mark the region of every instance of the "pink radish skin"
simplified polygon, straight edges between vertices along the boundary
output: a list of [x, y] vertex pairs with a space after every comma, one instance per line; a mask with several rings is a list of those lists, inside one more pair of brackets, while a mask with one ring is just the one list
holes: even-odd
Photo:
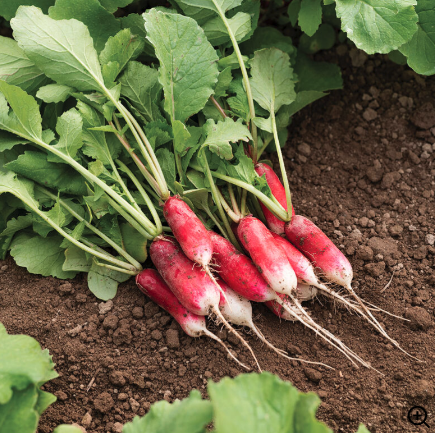
[[164, 216], [184, 253], [189, 259], [205, 267], [207, 267], [212, 257], [213, 250], [208, 231], [200, 220], [185, 202], [175, 195], [166, 200], [163, 209]]
[[150, 247], [150, 256], [153, 262], [160, 274], [171, 290], [183, 306], [193, 313], [204, 316], [209, 314], [211, 310], [218, 308], [220, 295], [215, 285], [207, 274], [199, 267], [186, 257], [177, 242], [172, 238], [165, 236], [160, 236], [154, 240]]
[[238, 236], [243, 246], [249, 253], [253, 261], [263, 277], [270, 286], [276, 292], [282, 293], [293, 296], [296, 289], [297, 283], [296, 275], [289, 262], [286, 255], [281, 246], [277, 244], [271, 233], [263, 223], [255, 217], [247, 216], [240, 220], [238, 228]]
[[185, 308], [178, 300], [157, 272], [153, 269], [145, 269], [136, 276], [136, 283], [141, 291], [157, 304], [168, 312], [180, 325], [186, 334], [192, 337], [198, 337], [204, 334], [204, 329], [206, 329], [206, 324], [204, 316], [200, 316], [192, 313]]
[[[255, 167], [256, 172], [260, 177], [264, 174], [267, 182], [273, 195], [287, 212], [287, 202], [285, 189], [275, 172], [269, 165], [262, 163], [258, 163]], [[285, 231], [285, 222], [276, 217], [269, 209], [260, 202], [261, 207], [269, 228], [273, 232], [284, 235]], [[292, 207], [292, 215], [295, 214], [293, 206]]]
[[271, 289], [257, 269], [249, 258], [240, 252], [227, 240], [221, 236], [215, 233], [211, 233], [211, 238], [214, 252], [213, 261], [217, 266], [217, 271], [220, 277], [238, 294], [249, 300], [257, 302], [264, 302], [270, 300], [275, 299], [276, 293]]
[[295, 215], [292, 219], [290, 223], [286, 224], [285, 229], [286, 236], [289, 241], [307, 257], [310, 259], [314, 266], [320, 269], [327, 279], [351, 290], [351, 284], [353, 277], [353, 271], [351, 265], [347, 259], [326, 235], [312, 222], [303, 216]]
[[178, 300], [155, 269], [145, 269], [136, 276], [136, 284], [142, 292], [164, 309], [178, 322], [186, 334], [192, 337], [208, 336], [223, 346], [234, 360], [243, 367], [249, 369], [245, 365], [238, 361], [223, 342], [206, 328], [205, 316], [196, 315], [187, 310]]

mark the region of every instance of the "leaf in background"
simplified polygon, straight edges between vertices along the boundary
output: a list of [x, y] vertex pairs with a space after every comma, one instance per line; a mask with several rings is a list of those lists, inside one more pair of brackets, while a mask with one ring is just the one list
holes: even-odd
[[299, 13], [301, 6], [301, 0], [292, 0], [289, 5], [288, 8], [287, 12], [289, 16], [290, 21], [293, 27], [295, 27], [297, 22]]
[[8, 22], [14, 17], [19, 6], [24, 5], [32, 5], [42, 9], [45, 14], [48, 10], [48, 8], [54, 4], [56, 0], [8, 0], [0, 2], [0, 16], [4, 17]]
[[247, 41], [241, 44], [240, 47], [243, 53], [249, 55], [253, 54], [256, 51], [266, 48], [277, 48], [285, 52], [290, 55], [294, 54], [297, 51], [293, 45], [291, 37], [283, 35], [281, 31], [273, 27], [258, 27], [251, 38]]
[[188, 9], [191, 13], [198, 9], [207, 9], [219, 13], [219, 11], [225, 12], [241, 5], [244, 0], [176, 0], [177, 4], [181, 7], [187, 16], [186, 7], [190, 6], [192, 9]]
[[288, 55], [280, 50], [273, 48], [256, 51], [254, 57], [251, 63], [251, 74], [252, 78], [250, 79], [253, 97], [256, 102], [263, 108], [271, 112], [277, 112], [282, 105], [287, 105], [294, 101], [296, 97], [294, 90], [294, 86], [293, 69], [291, 68]]
[[173, 148], [175, 153], [182, 155], [184, 154], [188, 147], [188, 141], [190, 137], [190, 132], [189, 134], [187, 127], [183, 123], [178, 120], [172, 122], [173, 137], [174, 144]]
[[146, 33], [144, 25], [144, 20], [142, 16], [136, 13], [132, 13], [124, 17], [119, 18], [118, 20], [121, 24], [121, 29], [129, 29], [135, 35], [139, 36], [144, 42], [144, 46], [143, 55], [149, 58], [155, 59], [155, 52], [154, 48], [150, 42], [146, 38]]
[[[30, 141], [39, 140], [42, 138], [42, 128], [41, 123], [42, 121], [39, 110], [39, 106], [34, 98], [18, 87], [9, 84], [0, 80], [0, 128], [25, 138]], [[12, 113], [9, 113], [7, 101], [12, 109]]]
[[90, 270], [92, 263], [92, 258], [88, 257], [85, 251], [72, 244], [65, 250], [65, 260], [62, 266], [63, 271], [68, 271], [87, 272]]
[[223, 71], [219, 73], [217, 84], [216, 84], [214, 97], [216, 98], [225, 97], [227, 96], [227, 91], [233, 79], [230, 67], [226, 67]]
[[409, 41], [417, 30], [417, 24], [418, 16], [413, 7], [417, 4], [417, 0], [363, 0], [336, 0], [336, 12], [338, 17], [341, 18], [341, 28], [354, 43], [359, 48], [370, 54], [379, 53], [387, 53], [398, 48], [405, 43]]
[[[217, 16], [206, 22], [202, 27], [210, 43], [214, 46], [225, 44], [231, 41], [227, 28], [221, 18]], [[251, 30], [251, 15], [242, 12], [241, 11], [227, 21], [237, 41], [241, 41]]]
[[114, 36], [108, 39], [103, 50], [100, 54], [100, 62], [103, 68], [103, 75], [106, 66], [110, 66], [112, 64], [116, 64], [116, 72], [114, 78], [114, 80], [124, 68], [130, 60], [137, 58], [144, 48], [144, 43], [143, 39], [132, 35], [129, 29], [123, 29]]
[[322, 21], [322, 9], [321, 0], [301, 0], [301, 4], [298, 16], [298, 23], [302, 31], [309, 36], [313, 36], [319, 27]]
[[332, 48], [335, 42], [336, 38], [336, 34], [334, 28], [329, 24], [324, 23], [318, 29], [313, 36], [309, 37], [308, 35], [304, 34], [301, 35], [298, 48], [302, 51], [308, 54], [313, 54], [321, 50], [326, 50]]
[[296, 86], [297, 92], [306, 91], [320, 91], [320, 92], [337, 89], [341, 89], [343, 86], [343, 82], [339, 66], [331, 63], [323, 62], [315, 62], [303, 53], [298, 52], [294, 68], [299, 80]]
[[211, 422], [213, 414], [210, 401], [202, 400], [199, 391], [193, 389], [188, 397], [180, 401], [176, 400], [171, 404], [165, 401], [160, 401], [152, 405], [149, 412], [142, 418], [136, 417], [124, 426], [123, 433], [140, 433], [144, 432], [155, 433], [205, 433], [207, 424]]
[[44, 186], [55, 189], [60, 192], [76, 195], [86, 195], [87, 189], [85, 179], [73, 169], [69, 165], [47, 161], [47, 155], [37, 151], [25, 151], [25, 153], [20, 155], [17, 159], [6, 164], [7, 168]]
[[242, 78], [240, 77], [232, 81], [229, 87], [229, 93], [236, 95], [227, 98], [227, 102], [233, 112], [247, 123], [250, 121], [250, 114], [249, 105], [246, 93], [243, 86]]
[[[250, 158], [243, 153], [242, 154], [237, 151], [238, 163], [228, 164], [226, 167], [228, 175], [237, 179], [239, 179], [250, 184], [254, 184], [255, 181], [258, 176], [257, 175], [254, 168], [254, 164], [251, 158]], [[243, 152], [243, 145], [241, 148]]]
[[287, 106], [283, 106], [277, 114], [276, 118], [278, 127], [287, 127], [289, 123], [284, 125], [285, 121], [280, 123], [280, 112], [283, 118], [289, 118], [302, 109], [306, 106], [319, 99], [327, 95], [327, 93], [316, 91], [301, 91], [296, 94], [296, 100]]
[[370, 433], [368, 429], [362, 424], [360, 424], [357, 432], [355, 433]]
[[409, 42], [399, 48], [400, 52], [407, 57], [408, 65], [418, 73], [424, 75], [431, 75], [435, 74], [435, 4], [434, 0], [418, 0], [417, 5], [415, 9], [418, 15], [418, 29]]
[[174, 138], [172, 136], [173, 132], [171, 126], [164, 121], [158, 121], [153, 121], [149, 123], [145, 126], [145, 133], [149, 139], [151, 144], [155, 149], [169, 142]]
[[38, 236], [34, 236], [16, 244], [14, 239], [11, 249], [11, 254], [18, 266], [25, 267], [30, 273], [39, 274], [45, 276], [51, 276], [62, 279], [72, 278], [78, 273], [74, 271], [63, 271], [62, 267], [64, 260], [64, 249], [59, 248], [64, 238], [59, 235], [55, 235], [45, 238]]
[[[28, 141], [24, 139], [10, 133], [2, 130], [0, 128], [0, 153], [4, 152], [4, 151], [12, 149], [15, 145], [28, 143]], [[2, 171], [1, 167], [2, 167], [1, 160], [0, 162], [0, 171]]]
[[100, 160], [104, 165], [109, 166], [112, 158], [115, 159], [121, 150], [121, 143], [115, 153], [110, 151], [106, 138], [105, 132], [91, 129], [92, 128], [105, 125], [104, 117], [98, 112], [88, 105], [78, 100], [77, 107], [82, 118], [83, 122], [82, 139], [84, 144], [82, 150], [84, 154], [96, 160]]
[[190, 162], [194, 154], [196, 153], [200, 146], [200, 140], [204, 130], [200, 127], [189, 126], [187, 127], [190, 137], [186, 145], [188, 150], [186, 154], [182, 157], [182, 161], [181, 163], [183, 172], [186, 172]]
[[173, 153], [166, 148], [159, 148], [155, 153], [155, 154], [162, 169], [164, 177], [169, 186], [174, 190], [174, 185], [176, 178], [175, 158]]
[[99, 299], [106, 301], [115, 297], [119, 283], [127, 281], [131, 276], [127, 274], [123, 273], [100, 266], [99, 267], [94, 261], [91, 268], [88, 273], [87, 278], [88, 286], [91, 292]]
[[110, 215], [112, 214], [105, 214], [99, 221], [99, 229], [107, 236], [111, 239], [118, 245], [122, 245], [122, 236], [118, 219], [118, 214]]
[[42, 85], [46, 84], [49, 80], [40, 69], [37, 68], [26, 56], [15, 40], [1, 36], [0, 37], [0, 80], [4, 80], [10, 84], [20, 87], [28, 93], [32, 94]]
[[34, 207], [38, 208], [38, 202], [34, 199], [33, 188], [33, 184], [25, 179], [19, 179], [15, 173], [9, 171], [5, 172], [0, 172], [0, 195], [3, 193], [8, 193], [12, 194], [27, 204]]
[[[72, 221], [73, 217], [69, 213], [65, 214], [63, 209], [58, 202], [48, 211], [44, 212], [44, 214], [59, 226], [62, 227], [68, 224]], [[33, 226], [34, 232], [45, 238], [48, 234], [54, 230], [54, 228], [46, 222], [39, 216], [35, 215]]]
[[257, 27], [260, 14], [260, 10], [261, 2], [260, 0], [244, 0], [241, 5], [229, 11], [228, 16], [231, 18], [236, 14], [240, 12], [246, 13], [250, 15], [251, 19], [251, 30], [242, 38], [241, 42], [250, 39]]
[[57, 84], [50, 84], [40, 88], [36, 94], [36, 97], [42, 100], [47, 103], [52, 103], [65, 102], [68, 98], [75, 90], [71, 87], [63, 85]]
[[20, 7], [15, 18], [10, 22], [14, 32], [14, 37], [27, 56], [49, 77], [58, 83], [74, 87], [81, 91], [94, 90], [100, 90], [103, 84], [103, 80], [96, 50], [93, 45], [93, 41], [88, 29], [82, 22], [74, 20], [55, 20], [43, 14], [40, 9], [31, 6], [27, 7]]
[[147, 37], [155, 47], [156, 54], [160, 62], [160, 81], [163, 87], [165, 96], [165, 109], [170, 115], [172, 120], [178, 120], [185, 122], [188, 118], [202, 109], [211, 95], [218, 76], [217, 57], [215, 51], [205, 36], [203, 31], [193, 19], [177, 14], [165, 13], [152, 9], [144, 14]]
[[0, 233], [0, 237], [7, 236], [13, 236], [15, 233], [32, 225], [33, 220], [32, 215], [28, 214], [27, 215], [23, 215], [16, 217], [18, 218], [13, 218], [7, 221], [7, 225], [5, 229], [1, 232]]
[[127, 223], [120, 224], [120, 226], [122, 237], [122, 244], [126, 251], [134, 258], [141, 263], [145, 262], [147, 258], [147, 239], [140, 234], [137, 230]]
[[294, 414], [294, 429], [295, 433], [302, 433], [306, 432], [319, 433], [334, 433], [326, 425], [316, 419], [316, 411], [321, 402], [319, 398], [316, 394], [311, 392], [312, 393], [299, 393], [299, 398], [297, 402]]
[[56, 0], [55, 6], [49, 8], [49, 16], [55, 20], [65, 20], [76, 19], [86, 25], [92, 38], [95, 49], [99, 52], [104, 49], [105, 44], [109, 37], [114, 36], [121, 28], [121, 26], [114, 16], [103, 7], [98, 0]]
[[60, 137], [59, 142], [54, 147], [74, 159], [78, 151], [83, 145], [82, 136], [82, 129], [83, 125], [82, 118], [76, 109], [75, 108], [63, 113], [57, 120], [56, 130]]
[[148, 122], [155, 120], [163, 119], [158, 103], [162, 92], [162, 87], [158, 80], [159, 72], [152, 68], [135, 61], [131, 61], [128, 65], [126, 70], [120, 78], [121, 88], [121, 95], [128, 99], [133, 106], [145, 119]]
[[[228, 56], [219, 59], [218, 64], [219, 69], [222, 70], [226, 68], [231, 68], [232, 70], [237, 69], [241, 68], [240, 67], [236, 53], [233, 52]], [[248, 68], [248, 65], [249, 57], [245, 56], [242, 56], [242, 59], [246, 67], [247, 66]]]
[[224, 121], [218, 121], [216, 124], [212, 119], [208, 119], [204, 127], [207, 137], [202, 146], [210, 148], [210, 151], [216, 154], [220, 157], [229, 160], [233, 157], [232, 151], [232, 147], [230, 143], [234, 143], [240, 140], [247, 142], [253, 139], [246, 125], [245, 125], [240, 118], [236, 123], [231, 118], [227, 117]]
[[72, 425], [67, 425], [63, 424], [58, 426], [54, 429], [53, 433], [82, 433], [83, 431], [82, 429]]
[[112, 13], [116, 12], [118, 8], [122, 8], [127, 6], [133, 2], [133, 0], [99, 0], [102, 6], [110, 12]]

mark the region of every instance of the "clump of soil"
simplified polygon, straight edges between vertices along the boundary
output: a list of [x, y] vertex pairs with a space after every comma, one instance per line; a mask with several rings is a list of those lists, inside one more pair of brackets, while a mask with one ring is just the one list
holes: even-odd
[[[261, 305], [254, 306], [255, 322], [270, 341], [294, 355], [323, 362], [335, 367], [334, 371], [281, 360], [253, 336], [247, 337], [263, 368], [291, 381], [302, 391], [316, 391], [322, 399], [318, 416], [336, 431], [355, 432], [359, 422], [365, 423], [372, 432], [417, 431], [407, 420], [407, 411], [415, 404], [434, 411], [435, 340], [434, 333], [435, 204], [434, 199], [435, 111], [432, 100], [435, 93], [435, 79], [421, 77], [378, 56], [370, 58], [347, 54], [347, 46], [341, 46], [327, 57], [342, 67], [346, 87], [315, 103], [294, 118], [285, 152], [296, 212], [308, 216], [328, 234], [351, 261], [354, 269], [354, 288], [362, 298], [395, 314], [409, 318], [408, 322], [378, 314], [386, 330], [407, 351], [425, 362], [417, 362], [396, 349], [361, 319], [323, 299], [308, 303], [307, 307], [318, 322], [335, 334], [383, 375], [364, 368], [355, 369], [347, 359], [299, 324], [280, 321]], [[85, 278], [80, 276], [68, 282], [31, 275], [8, 259], [0, 264], [0, 319], [10, 333], [25, 333], [34, 337], [52, 353], [60, 376], [46, 385], [45, 389], [56, 394], [59, 400], [41, 418], [39, 432], [48, 433], [59, 423], [78, 423], [89, 432], [120, 432], [122, 424], [147, 412], [152, 402], [186, 397], [192, 388], [204, 391], [208, 379], [217, 381], [226, 375], [235, 376], [242, 371], [213, 340], [188, 338], [166, 313], [143, 296], [131, 281], [123, 284], [113, 302], [101, 303], [87, 290]], [[238, 341], [210, 324], [232, 348], [242, 362], [252, 362]]]

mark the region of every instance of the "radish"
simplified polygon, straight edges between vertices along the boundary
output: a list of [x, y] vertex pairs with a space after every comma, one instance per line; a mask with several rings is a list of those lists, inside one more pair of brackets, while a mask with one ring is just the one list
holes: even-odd
[[230, 325], [219, 310], [220, 294], [215, 284], [208, 275], [196, 267], [194, 263], [185, 256], [177, 242], [174, 239], [167, 236], [158, 236], [154, 240], [150, 247], [150, 257], [163, 279], [183, 306], [193, 313], [204, 316], [214, 313], [221, 322], [234, 334], [240, 339], [243, 344], [251, 353], [260, 371], [261, 369], [251, 347]]
[[194, 314], [187, 310], [178, 300], [155, 269], [145, 269], [136, 276], [136, 283], [140, 290], [152, 300], [169, 313], [179, 324], [185, 333], [191, 337], [195, 337], [208, 336], [223, 346], [231, 357], [239, 364], [245, 368], [249, 368], [240, 362], [230, 351], [221, 339], [220, 339], [206, 328], [206, 322], [204, 316]]
[[[313, 265], [320, 269], [323, 275], [329, 280], [337, 284], [346, 288], [356, 300], [361, 307], [362, 311], [345, 299], [332, 291], [322, 284], [318, 285], [318, 280], [313, 271], [308, 271], [304, 270], [304, 277], [309, 283], [314, 285], [359, 313], [364, 317], [386, 338], [402, 351], [406, 353], [395, 340], [388, 335], [377, 320], [354, 291], [351, 285], [353, 277], [353, 271], [350, 263], [342, 253], [326, 235], [325, 233], [312, 222], [303, 216], [295, 215], [290, 222], [285, 225], [285, 230], [286, 236], [291, 243], [307, 257], [312, 261]], [[287, 251], [292, 251], [291, 247], [287, 247]], [[293, 251], [292, 255], [296, 256]]]
[[212, 257], [213, 249], [212, 243], [210, 237], [209, 232], [201, 221], [186, 203], [177, 196], [167, 198], [163, 210], [164, 216], [184, 253], [190, 260], [202, 266], [205, 272], [210, 278], [218, 289], [222, 291], [209, 268], [209, 264]]
[[246, 216], [240, 220], [237, 231], [239, 239], [243, 246], [249, 254], [263, 277], [269, 284], [272, 289], [276, 292], [292, 295], [296, 289], [297, 283], [296, 275], [289, 262], [284, 251], [275, 241], [271, 233], [263, 223], [258, 219], [252, 216]]
[[[321, 365], [332, 368], [322, 363], [308, 361], [301, 359], [288, 357], [284, 351], [277, 348], [269, 342], [253, 322], [252, 315], [252, 305], [248, 300], [235, 292], [222, 280], [218, 280], [218, 281], [226, 295], [226, 299], [221, 295], [220, 303], [219, 306], [224, 317], [230, 322], [236, 325], [249, 327], [258, 337], [262, 341], [278, 354], [290, 360], [295, 360], [311, 364]], [[269, 302], [274, 302], [278, 305], [275, 300]]]
[[[287, 209], [287, 202], [285, 189], [273, 169], [268, 165], [264, 163], [258, 163], [255, 167], [256, 172], [260, 177], [264, 174], [268, 185], [273, 195], [286, 211]], [[285, 234], [285, 222], [276, 217], [269, 209], [260, 202], [260, 205], [267, 222], [267, 224], [270, 230], [278, 234]], [[292, 205], [292, 215], [296, 214]]]
[[[252, 301], [262, 302], [275, 301], [283, 306], [289, 315], [293, 317], [318, 334], [341, 352], [356, 365], [352, 358], [366, 366], [369, 366], [334, 336], [322, 328], [309, 317], [300, 305], [294, 305], [290, 306], [282, 301], [279, 293], [272, 290], [249, 258], [240, 253], [231, 243], [222, 237], [216, 234], [212, 234], [211, 237], [213, 243], [214, 253], [213, 259], [220, 276], [235, 292]], [[268, 234], [267, 240], [276, 251], [273, 237], [264, 225], [260, 222]], [[293, 301], [298, 302], [294, 297], [295, 293], [290, 289], [287, 294], [291, 294]], [[250, 241], [254, 238], [247, 237]], [[252, 219], [256, 218], [248, 217]]]

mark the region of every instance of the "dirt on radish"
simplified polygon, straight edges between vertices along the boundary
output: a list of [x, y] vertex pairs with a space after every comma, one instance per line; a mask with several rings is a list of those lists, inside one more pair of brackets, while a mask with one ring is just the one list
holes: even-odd
[[[296, 356], [332, 365], [336, 370], [290, 362], [272, 352], [253, 335], [244, 335], [254, 350], [262, 367], [291, 381], [302, 391], [315, 390], [321, 397], [320, 418], [336, 431], [355, 431], [358, 421], [364, 422], [372, 432], [413, 431], [406, 418], [408, 408], [418, 405], [434, 411], [435, 344], [434, 323], [434, 238], [435, 230], [434, 175], [435, 111], [434, 107], [435, 79], [421, 77], [378, 56], [366, 60], [361, 67], [353, 66], [344, 46], [339, 46], [327, 59], [339, 63], [344, 73], [345, 89], [333, 93], [296, 116], [291, 127], [291, 138], [285, 154], [293, 200], [298, 213], [307, 216], [327, 234], [349, 259], [354, 271], [354, 289], [363, 299], [394, 313], [412, 319], [409, 323], [376, 313], [388, 333], [409, 352], [427, 362], [423, 365], [407, 357], [361, 319], [334, 305], [324, 298], [305, 304], [317, 322], [339, 337], [348, 346], [386, 376], [381, 376], [365, 368], [354, 369], [348, 360], [300, 324], [281, 321], [264, 306], [254, 303], [253, 314], [256, 324], [270, 342]], [[39, 432], [48, 433], [59, 423], [74, 422], [84, 426], [88, 432], [116, 432], [120, 425], [137, 414], [143, 415], [154, 401], [164, 398], [170, 401], [185, 397], [193, 387], [204, 391], [207, 378], [219, 379], [225, 375], [235, 376], [242, 371], [217, 344], [205, 338], [195, 339], [185, 336], [168, 314], [144, 297], [135, 286], [133, 279], [122, 285], [113, 303], [99, 303], [86, 288], [86, 281], [80, 277], [68, 282], [31, 275], [8, 259], [0, 264], [0, 318], [10, 333], [26, 333], [38, 339], [53, 355], [61, 376], [48, 384], [46, 389], [56, 394], [59, 401], [43, 415]], [[249, 355], [235, 338], [211, 323], [208, 327], [230, 345], [242, 362], [251, 363]], [[383, 291], [394, 272], [391, 284]]]

